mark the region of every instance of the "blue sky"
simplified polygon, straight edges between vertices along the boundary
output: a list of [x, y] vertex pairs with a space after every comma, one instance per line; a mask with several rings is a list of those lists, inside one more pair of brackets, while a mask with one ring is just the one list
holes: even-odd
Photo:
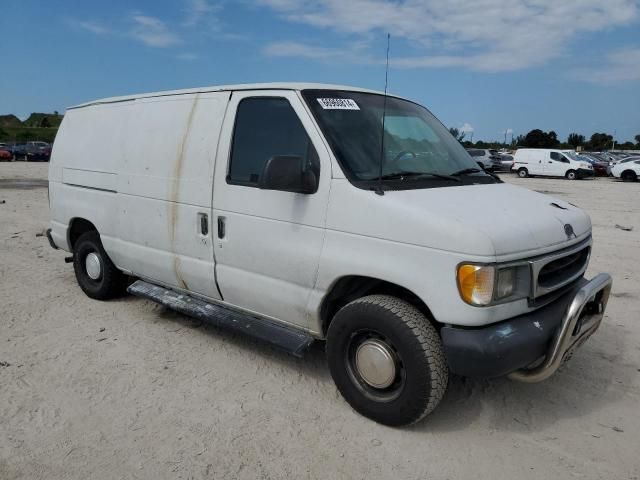
[[465, 129], [476, 140], [503, 139], [505, 130], [518, 136], [534, 128], [556, 131], [561, 138], [574, 131], [588, 136], [595, 131], [616, 132], [617, 141], [631, 140], [640, 130], [640, 0], [447, 0], [226, 0], [123, 1], [2, 0], [0, 14], [4, 59], [0, 81], [0, 113], [14, 113], [23, 117], [34, 111], [64, 111], [65, 107], [100, 97], [142, 92], [220, 84], [272, 81], [300, 81], [325, 82], [383, 89], [386, 31], [391, 33], [390, 91], [412, 99], [430, 108], [446, 125]]

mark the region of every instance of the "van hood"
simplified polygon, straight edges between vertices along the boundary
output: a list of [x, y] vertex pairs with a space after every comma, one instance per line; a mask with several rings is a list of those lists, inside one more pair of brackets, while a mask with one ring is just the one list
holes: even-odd
[[[483, 256], [512, 256], [519, 253], [530, 255], [553, 246], [561, 248], [587, 236], [591, 231], [591, 222], [589, 216], [579, 208], [565, 201], [509, 184], [488, 184], [398, 191], [386, 191], [384, 196], [373, 195], [368, 191], [358, 190], [369, 198], [366, 204], [357, 205], [360, 199], [342, 198], [346, 193], [344, 187], [334, 190], [328, 220], [329, 228], [454, 252]], [[370, 211], [376, 214], [366, 215], [361, 213]], [[371, 211], [371, 199], [376, 203]]]

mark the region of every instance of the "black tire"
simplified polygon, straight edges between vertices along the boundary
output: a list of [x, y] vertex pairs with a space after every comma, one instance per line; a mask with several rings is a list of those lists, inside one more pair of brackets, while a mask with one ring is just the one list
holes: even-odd
[[[77, 281], [79, 285], [86, 295], [94, 299], [103, 300], [114, 298], [123, 294], [126, 288], [126, 277], [113, 263], [108, 256], [103, 247], [98, 233], [94, 231], [82, 234], [75, 244], [73, 258], [74, 269]], [[99, 277], [95, 279], [90, 277], [87, 271], [86, 263], [87, 257], [91, 253], [95, 254], [99, 260], [100, 264], [100, 273]]]
[[622, 171], [621, 178], [624, 182], [630, 182], [635, 181], [637, 180], [637, 176], [635, 172], [631, 170], [627, 170], [623, 172]]
[[520, 178], [525, 178], [529, 176], [528, 171], [526, 168], [522, 167], [518, 169], [517, 173]]
[[575, 180], [578, 178], [575, 170], [568, 170], [565, 175], [566, 179], [571, 180]]
[[[388, 295], [372, 295], [355, 300], [338, 311], [330, 325], [327, 336], [326, 351], [331, 374], [338, 389], [347, 402], [359, 413], [379, 423], [392, 426], [400, 426], [417, 422], [433, 411], [444, 395], [448, 380], [448, 371], [440, 338], [434, 327], [420, 311], [406, 301]], [[360, 374], [355, 359], [356, 353], [365, 341], [381, 342], [388, 347], [395, 364], [392, 384], [385, 388], [372, 387]]]

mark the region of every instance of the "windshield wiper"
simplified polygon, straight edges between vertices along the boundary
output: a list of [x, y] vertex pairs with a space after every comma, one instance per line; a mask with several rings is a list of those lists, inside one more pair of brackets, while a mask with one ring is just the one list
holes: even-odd
[[405, 178], [415, 178], [425, 176], [433, 177], [457, 182], [461, 182], [461, 180], [454, 176], [441, 174], [433, 172], [422, 172], [400, 171], [382, 175], [381, 180], [395, 180], [397, 179], [402, 180]]
[[477, 168], [472, 167], [470, 168], [466, 168], [455, 172], [450, 175], [457, 177], [464, 175], [483, 172], [486, 175], [491, 177], [496, 180], [497, 183], [504, 183], [499, 176], [492, 172], [486, 170], [482, 170]]
[[466, 168], [452, 173], [449, 175], [456, 177], [463, 175], [482, 172], [482, 171], [484, 171], [478, 168], [470, 167], [472, 168]]

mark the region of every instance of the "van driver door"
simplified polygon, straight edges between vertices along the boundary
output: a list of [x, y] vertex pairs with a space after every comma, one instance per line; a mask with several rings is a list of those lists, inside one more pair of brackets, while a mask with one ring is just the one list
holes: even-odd
[[565, 160], [563, 155], [558, 152], [550, 152], [549, 157], [546, 161], [545, 166], [545, 174], [551, 176], [564, 176], [564, 173], [567, 167], [563, 160]]
[[[217, 281], [224, 301], [247, 310], [261, 313], [304, 328], [309, 326], [308, 304], [311, 291], [315, 284], [323, 241], [331, 175], [330, 157], [322, 140], [301, 99], [296, 92], [284, 90], [233, 91], [223, 125], [214, 174], [213, 205], [214, 251]], [[314, 169], [318, 181], [316, 193], [296, 193], [258, 188], [266, 162], [276, 156], [299, 156]]]

